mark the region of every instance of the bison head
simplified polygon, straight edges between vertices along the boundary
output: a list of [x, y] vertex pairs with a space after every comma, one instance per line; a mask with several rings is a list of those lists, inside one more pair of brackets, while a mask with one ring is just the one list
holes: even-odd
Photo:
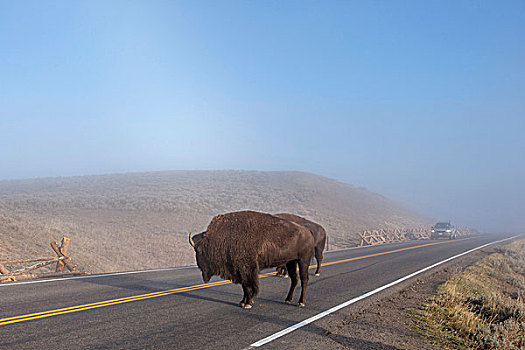
[[192, 237], [189, 233], [189, 241], [195, 251], [197, 264], [202, 273], [203, 282], [208, 283], [213, 275], [211, 266], [208, 260], [204, 251], [203, 239], [205, 238], [207, 232], [203, 232]]

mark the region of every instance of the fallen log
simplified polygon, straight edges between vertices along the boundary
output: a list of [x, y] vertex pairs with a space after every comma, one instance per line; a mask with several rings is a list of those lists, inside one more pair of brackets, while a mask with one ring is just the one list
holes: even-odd
[[60, 277], [80, 275], [89, 275], [89, 273], [82, 271], [74, 271], [70, 272], [54, 272], [35, 274], [12, 275], [0, 275], [0, 282], [6, 282], [15, 281], [28, 280], [40, 278], [47, 278]]
[[52, 259], [56, 259], [56, 257], [44, 257], [42, 258], [25, 259], [19, 260], [8, 260], [0, 261], [0, 264], [16, 264], [32, 262], [43, 261], [47, 261]]
[[42, 267], [52, 264], [56, 262], [60, 262], [61, 260], [66, 259], [63, 257], [57, 257], [59, 258], [54, 258], [45, 262], [35, 264], [26, 268], [14, 271], [9, 274], [14, 275], [16, 275], [25, 273], [36, 269]]
[[7, 269], [1, 262], [0, 264], [0, 273], [6, 275], [10, 273], [8, 269], [7, 271]]

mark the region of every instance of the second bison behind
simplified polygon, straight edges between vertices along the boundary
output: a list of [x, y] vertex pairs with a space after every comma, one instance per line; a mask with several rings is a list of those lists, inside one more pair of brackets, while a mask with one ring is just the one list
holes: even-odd
[[293, 222], [273, 215], [252, 211], [240, 211], [217, 216], [213, 218], [206, 231], [189, 237], [190, 243], [195, 249], [197, 264], [201, 271], [204, 282], [208, 282], [212, 276], [216, 275], [242, 285], [243, 295], [240, 305], [245, 308], [251, 308], [253, 304], [253, 298], [259, 293], [259, 280], [258, 275], [261, 270], [285, 265], [290, 275], [291, 285], [284, 303], [291, 303], [295, 287], [298, 283], [297, 266], [299, 266], [299, 274], [301, 281], [301, 293], [298, 304], [301, 308], [305, 306], [305, 294], [308, 281], [308, 268], [314, 252], [314, 237], [309, 229]]

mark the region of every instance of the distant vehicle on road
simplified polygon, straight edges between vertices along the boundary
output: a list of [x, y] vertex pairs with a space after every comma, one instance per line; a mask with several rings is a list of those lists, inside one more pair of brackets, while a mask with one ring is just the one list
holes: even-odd
[[447, 238], [452, 239], [456, 239], [457, 237], [457, 232], [456, 228], [449, 222], [439, 222], [434, 225], [431, 229], [431, 239]]

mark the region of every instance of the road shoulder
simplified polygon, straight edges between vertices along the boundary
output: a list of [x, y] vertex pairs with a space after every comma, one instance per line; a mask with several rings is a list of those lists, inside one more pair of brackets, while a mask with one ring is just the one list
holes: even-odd
[[328, 349], [416, 349], [420, 350], [433, 349], [441, 349], [440, 345], [435, 343], [433, 339], [421, 334], [421, 330], [424, 326], [418, 319], [414, 311], [430, 300], [431, 296], [435, 294], [437, 287], [448, 280], [452, 276], [486, 256], [494, 252], [495, 246], [489, 246], [457, 259], [452, 260], [421, 275], [350, 306], [311, 325], [307, 336], [298, 344], [294, 344], [295, 349], [319, 348]]

